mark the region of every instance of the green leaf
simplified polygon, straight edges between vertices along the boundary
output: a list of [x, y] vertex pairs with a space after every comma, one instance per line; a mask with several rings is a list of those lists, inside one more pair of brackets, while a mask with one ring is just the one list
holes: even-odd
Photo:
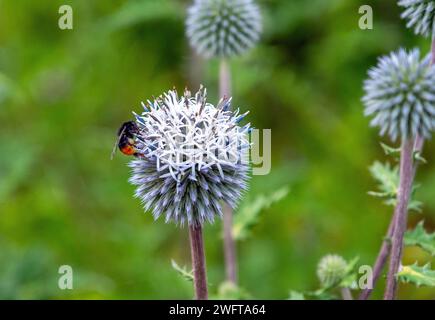
[[412, 283], [418, 286], [426, 286], [435, 287], [435, 270], [431, 270], [429, 263], [421, 267], [416, 264], [406, 266], [402, 266], [400, 271], [396, 275], [399, 280], [406, 283]]
[[239, 240], [245, 239], [249, 236], [251, 231], [254, 226], [258, 223], [261, 212], [269, 208], [273, 204], [279, 201], [285, 197], [288, 193], [288, 187], [284, 187], [268, 195], [261, 195], [257, 196], [255, 200], [251, 202], [246, 202], [246, 204], [238, 210], [234, 217], [234, 222], [232, 230], [233, 235], [234, 239]]
[[[386, 145], [388, 144], [381, 143], [381, 147], [383, 148], [385, 154], [389, 156], [391, 155], [396, 158], [394, 159], [398, 159], [400, 158], [401, 150], [400, 148], [396, 148]], [[413, 156], [415, 161], [418, 161], [425, 164], [427, 163], [426, 159], [421, 156], [421, 152], [419, 151], [414, 151]]]
[[415, 151], [414, 154], [414, 160], [422, 163], [425, 164], [427, 163], [427, 160], [423, 157], [422, 157], [420, 152], [419, 151]]
[[194, 278], [193, 275], [193, 271], [187, 271], [186, 267], [181, 267], [177, 264], [175, 260], [171, 259], [171, 264], [173, 269], [179, 273], [184, 279], [190, 282], [193, 282]]
[[423, 204], [422, 203], [422, 202], [415, 200], [410, 200], [409, 204], [408, 205], [408, 210], [412, 210], [420, 213], [422, 210], [421, 208]]
[[[392, 167], [389, 163], [383, 164], [377, 161], [369, 168], [372, 175], [378, 182], [378, 191], [371, 191], [367, 193], [370, 195], [376, 197], [385, 198], [384, 204], [391, 206], [396, 206], [397, 200], [397, 195], [399, 184], [400, 177], [399, 176], [399, 170], [397, 166]], [[413, 199], [415, 192], [419, 185], [413, 185], [412, 191], [411, 198], [408, 205], [408, 209], [420, 212], [422, 204], [420, 201]]]
[[401, 149], [399, 148], [394, 148], [390, 146], [386, 145], [388, 144], [381, 143], [381, 147], [382, 147], [386, 155], [392, 155], [398, 158], [400, 157]]
[[397, 195], [397, 191], [399, 183], [399, 173], [397, 167], [393, 167], [388, 163], [383, 164], [377, 161], [370, 167], [370, 171], [373, 177], [379, 182], [378, 186], [379, 192], [369, 192], [373, 195], [384, 197], [394, 197]]
[[357, 275], [357, 269], [356, 271], [357, 264], [358, 260], [359, 262], [359, 257], [354, 257], [348, 264], [346, 269], [346, 273], [342, 280], [339, 284], [338, 286], [340, 287], [349, 288], [354, 288], [356, 287]]
[[415, 230], [409, 230], [405, 233], [404, 240], [405, 245], [410, 246], [417, 246], [421, 248], [429, 253], [433, 256], [435, 256], [435, 233], [430, 233], [430, 234], [426, 232], [423, 226], [424, 222], [420, 221], [414, 229]]

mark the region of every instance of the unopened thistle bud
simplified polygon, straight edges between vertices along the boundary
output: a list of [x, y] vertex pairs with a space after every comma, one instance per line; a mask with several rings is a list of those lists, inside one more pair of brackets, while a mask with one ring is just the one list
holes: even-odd
[[414, 29], [415, 34], [419, 34], [427, 37], [434, 34], [435, 14], [435, 1], [431, 0], [400, 0], [397, 4], [405, 9], [405, 10], [401, 15], [402, 18], [407, 20], [407, 27]]
[[379, 59], [378, 65], [369, 71], [369, 77], [364, 83], [365, 94], [363, 101], [365, 108], [365, 115], [373, 117], [370, 125], [380, 127], [382, 136], [387, 133], [393, 141], [399, 137], [403, 139], [412, 138], [418, 136], [429, 138], [435, 126], [435, 67], [431, 66], [428, 58], [421, 60], [418, 48], [408, 52], [403, 49]]
[[325, 255], [320, 261], [318, 265], [317, 272], [318, 277], [323, 287], [327, 287], [334, 286], [338, 284], [342, 281], [346, 274], [347, 268], [347, 262], [341, 256], [335, 255]]
[[207, 58], [216, 57], [224, 58], [242, 54], [254, 46], [259, 39], [262, 27], [260, 9], [253, 0], [194, 0], [193, 4], [188, 10], [188, 14], [186, 23], [187, 27], [187, 35], [192, 46], [201, 55]]

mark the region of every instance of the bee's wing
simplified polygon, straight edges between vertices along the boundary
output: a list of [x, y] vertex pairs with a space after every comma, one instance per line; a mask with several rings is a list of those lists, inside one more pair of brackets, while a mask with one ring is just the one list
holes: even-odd
[[115, 153], [121, 138], [125, 130], [125, 127], [124, 127], [118, 136], [113, 148], [112, 151], [110, 159], [113, 160]]

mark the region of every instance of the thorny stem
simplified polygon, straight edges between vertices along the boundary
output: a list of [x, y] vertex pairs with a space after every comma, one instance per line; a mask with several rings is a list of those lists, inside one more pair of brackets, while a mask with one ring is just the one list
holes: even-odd
[[[387, 261], [391, 248], [391, 239], [393, 232], [396, 220], [396, 216], [397, 215], [393, 214], [388, 230], [387, 234], [383, 241], [373, 269], [373, 282], [371, 288], [364, 289], [361, 293], [358, 299], [360, 300], [364, 300], [368, 299]], [[414, 147], [414, 152], [421, 152], [423, 148], [424, 140], [421, 136], [417, 136], [415, 140]], [[413, 170], [413, 179], [415, 176], [417, 168], [417, 164], [415, 164]]]
[[220, 98], [225, 98], [223, 97], [229, 98], [231, 95], [231, 75], [230, 68], [228, 63], [225, 59], [221, 59], [219, 69], [219, 92]]
[[389, 255], [391, 246], [391, 237], [394, 229], [395, 221], [395, 215], [393, 215], [392, 219], [391, 219], [387, 234], [382, 243], [382, 245], [376, 260], [373, 270], [372, 284], [371, 284], [370, 288], [364, 289], [361, 293], [358, 299], [361, 300], [367, 300], [369, 297], [381, 273]]
[[200, 56], [197, 55], [193, 49], [192, 48], [190, 52], [189, 63], [189, 69], [188, 73], [189, 83], [191, 88], [196, 88], [200, 86], [201, 84], [201, 76], [203, 72], [203, 62], [200, 57]]
[[[223, 226], [224, 248], [225, 267], [226, 273], [226, 280], [234, 284], [237, 284], [237, 267], [236, 246], [232, 231], [233, 221], [233, 212], [232, 208], [228, 205], [224, 203], [223, 218]], [[219, 79], [219, 92], [220, 98], [229, 98], [231, 94], [231, 75], [229, 66], [226, 60], [222, 59], [220, 62]]]
[[408, 206], [413, 180], [414, 176], [413, 153], [414, 141], [410, 139], [402, 141], [400, 167], [400, 180], [397, 198], [397, 204], [394, 215], [395, 217], [395, 223], [392, 237], [392, 241], [389, 270], [388, 273], [386, 290], [384, 296], [384, 300], [393, 300], [396, 295], [397, 283], [396, 278], [396, 274], [399, 270], [401, 261], [404, 235], [407, 225], [407, 216]]
[[[387, 234], [383, 242], [375, 263], [373, 270], [373, 282], [371, 288], [365, 289], [362, 291], [359, 297], [359, 300], [364, 300], [368, 299], [386, 263], [391, 247], [391, 238], [393, 233], [396, 220], [396, 215], [394, 214], [390, 223]], [[415, 140], [414, 149], [415, 152], [421, 152], [424, 144], [424, 140], [422, 136], [417, 136]], [[435, 65], [435, 37], [432, 37], [431, 52], [431, 65]], [[413, 180], [416, 173], [417, 166], [415, 163], [413, 170]]]
[[195, 297], [198, 300], [208, 300], [208, 294], [206, 272], [206, 266], [204, 250], [202, 231], [202, 226], [198, 225], [189, 226], [189, 233], [191, 249], [191, 254], [193, 270]]
[[224, 203], [223, 221], [224, 235], [224, 253], [225, 257], [226, 279], [230, 282], [236, 284], [237, 282], [237, 266], [236, 247], [232, 232], [232, 221], [233, 217], [232, 208], [228, 205]]

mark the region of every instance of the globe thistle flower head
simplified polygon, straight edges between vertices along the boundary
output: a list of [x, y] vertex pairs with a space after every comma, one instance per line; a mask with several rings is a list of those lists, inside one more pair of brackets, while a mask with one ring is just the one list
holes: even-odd
[[334, 286], [340, 283], [346, 275], [347, 269], [347, 262], [341, 256], [337, 255], [325, 255], [320, 261], [317, 268], [317, 274], [322, 286], [325, 287], [329, 287]]
[[431, 0], [399, 0], [397, 4], [405, 9], [405, 10], [401, 15], [402, 18], [407, 20], [407, 27], [414, 29], [415, 34], [419, 34], [427, 37], [434, 34], [435, 18], [435, 1]]
[[193, 4], [188, 10], [188, 14], [186, 22], [186, 32], [192, 47], [201, 55], [207, 58], [216, 57], [230, 57], [242, 54], [254, 46], [259, 39], [262, 27], [260, 10], [254, 0], [194, 0]]
[[419, 50], [415, 49], [409, 52], [402, 49], [379, 59], [378, 65], [369, 71], [369, 77], [364, 84], [365, 95], [363, 101], [365, 108], [365, 115], [373, 117], [370, 125], [380, 127], [382, 136], [387, 133], [393, 141], [400, 137], [404, 139], [420, 136], [428, 139], [435, 126], [435, 68], [430, 65], [429, 57], [421, 61]]
[[136, 137], [136, 143], [140, 156], [131, 162], [132, 174], [130, 181], [136, 188], [135, 196], [140, 198], [146, 210], [151, 210], [155, 219], [164, 216], [166, 222], [172, 221], [179, 225], [186, 223], [190, 225], [202, 225], [205, 221], [212, 222], [216, 216], [222, 217], [221, 202], [226, 202], [234, 209], [247, 186], [249, 174], [249, 164], [246, 156], [250, 146], [247, 135], [250, 130], [250, 124], [239, 126], [240, 121], [248, 114], [240, 114], [238, 110], [230, 111], [231, 99], [223, 99], [216, 107], [206, 101], [206, 90], [201, 88], [193, 97], [188, 90], [181, 96], [174, 90], [166, 93], [158, 98], [143, 105], [145, 110], [141, 115], [135, 115], [139, 133]]

